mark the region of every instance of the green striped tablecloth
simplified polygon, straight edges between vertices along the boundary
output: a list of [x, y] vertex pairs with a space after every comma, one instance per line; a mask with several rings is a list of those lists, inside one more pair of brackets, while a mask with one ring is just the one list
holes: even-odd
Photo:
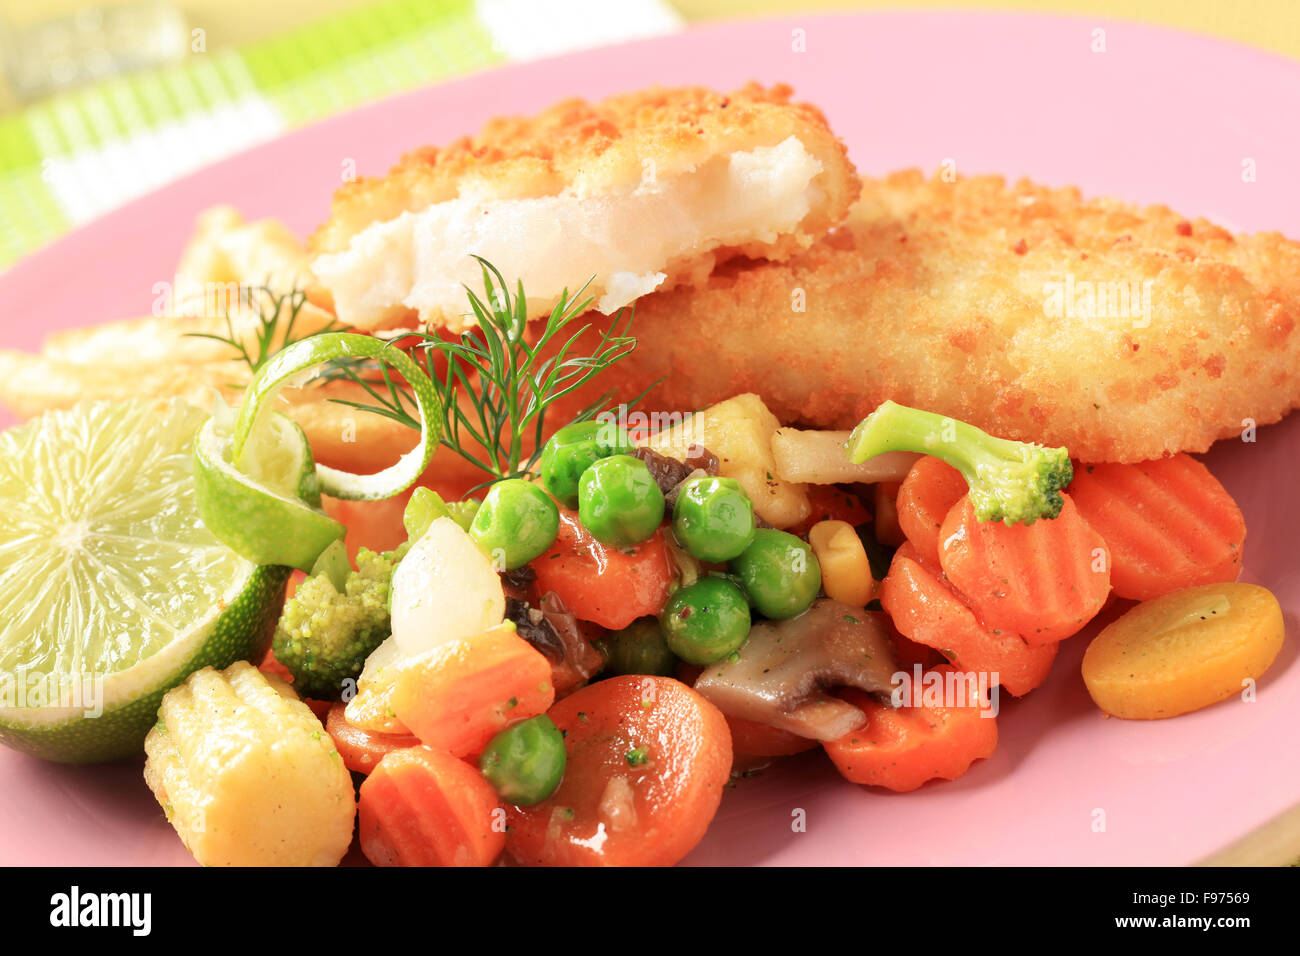
[[0, 119], [0, 268], [48, 242], [74, 226], [203, 165], [301, 125], [370, 100], [507, 61], [526, 59], [678, 29], [682, 21], [664, 0], [445, 0], [379, 0], [320, 20], [284, 35], [239, 49], [193, 53], [179, 65], [135, 73], [51, 98]]

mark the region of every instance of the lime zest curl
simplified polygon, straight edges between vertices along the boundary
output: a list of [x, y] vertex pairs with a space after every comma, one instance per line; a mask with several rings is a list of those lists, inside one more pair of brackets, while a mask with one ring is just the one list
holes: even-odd
[[431, 380], [414, 360], [391, 342], [363, 334], [347, 332], [326, 332], [295, 342], [273, 356], [262, 366], [248, 386], [233, 429], [231, 460], [243, 469], [242, 455], [261, 418], [282, 388], [300, 382], [319, 366], [355, 359], [377, 360], [392, 368], [405, 379], [415, 403], [420, 425], [420, 442], [395, 464], [371, 475], [359, 475], [317, 464], [321, 493], [342, 500], [376, 500], [394, 496], [414, 484], [426, 469], [441, 439], [443, 416], [442, 403]]

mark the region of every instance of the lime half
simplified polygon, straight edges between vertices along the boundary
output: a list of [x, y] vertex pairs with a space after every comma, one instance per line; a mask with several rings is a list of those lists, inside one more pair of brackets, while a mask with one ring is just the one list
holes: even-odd
[[245, 558], [259, 565], [282, 565], [308, 571], [326, 547], [346, 533], [343, 525], [321, 511], [318, 475], [305, 433], [297, 424], [277, 412], [265, 415], [244, 450], [245, 472], [230, 464], [232, 440], [215, 416], [199, 429], [194, 448], [197, 501], [202, 520], [215, 536]]
[[222, 668], [239, 659], [258, 659], [265, 652], [281, 608], [289, 568], [253, 564], [220, 542], [199, 518], [192, 461], [193, 438], [208, 414], [179, 400], [94, 403], [52, 413], [0, 434], [0, 743], [61, 763], [107, 761], [139, 754], [164, 692], [204, 665]]

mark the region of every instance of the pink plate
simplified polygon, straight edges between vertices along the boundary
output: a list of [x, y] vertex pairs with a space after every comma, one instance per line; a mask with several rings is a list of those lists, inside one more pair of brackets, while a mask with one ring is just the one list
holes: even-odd
[[[305, 233], [323, 218], [346, 159], [364, 173], [380, 173], [405, 149], [471, 132], [494, 113], [534, 111], [570, 94], [597, 97], [650, 84], [701, 83], [726, 90], [750, 80], [785, 81], [824, 110], [863, 171], [875, 174], [912, 165], [932, 169], [951, 159], [960, 172], [998, 172], [1179, 209], [1244, 230], [1274, 229], [1300, 237], [1300, 128], [1291, 120], [1300, 101], [1300, 67], [1290, 61], [1193, 35], [1116, 22], [987, 14], [884, 14], [759, 21], [691, 30], [685, 34], [495, 71], [389, 100], [300, 131], [202, 171], [110, 214], [21, 263], [0, 280], [3, 347], [34, 348], [47, 331], [149, 311], [153, 283], [168, 280], [196, 213], [215, 203], [233, 203], [249, 217], [276, 216]], [[1101, 719], [1078, 677], [1083, 638], [1065, 647], [1048, 684], [1021, 702], [1004, 703], [997, 754], [958, 781], [899, 796], [845, 784], [818, 753], [745, 781], [728, 795], [710, 833], [689, 861], [704, 864], [1184, 864], [1198, 860], [1300, 801], [1300, 680], [1294, 638], [1260, 686], [1256, 703], [1229, 702], [1177, 720], [1148, 723]], [[139, 765], [68, 769], [3, 751], [0, 761], [0, 864], [179, 864], [191, 861], [141, 780]], [[1207, 459], [1245, 511], [1251, 530], [1244, 578], [1270, 587], [1281, 598], [1293, 636], [1300, 610], [1300, 515], [1295, 507], [1294, 469], [1300, 460], [1300, 419], [1260, 430], [1256, 444], [1222, 443]], [[1246, 162], [1253, 162], [1258, 181], [1242, 181]], [[1105, 53], [1091, 50], [1103, 29]]]

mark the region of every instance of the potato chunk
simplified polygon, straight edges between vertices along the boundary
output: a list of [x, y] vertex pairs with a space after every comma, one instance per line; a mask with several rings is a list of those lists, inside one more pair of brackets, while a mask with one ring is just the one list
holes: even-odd
[[810, 514], [811, 508], [805, 487], [779, 478], [772, 450], [772, 439], [780, 424], [756, 394], [745, 393], [719, 403], [693, 415], [684, 423], [649, 438], [643, 445], [661, 454], [684, 460], [690, 448], [702, 445], [718, 456], [720, 474], [738, 480], [752, 501], [756, 513], [775, 528], [787, 528], [799, 523]]
[[814, 484], [828, 484], [862, 482], [902, 481], [920, 455], [907, 452], [887, 452], [858, 463], [851, 462], [847, 457], [846, 443], [852, 433], [847, 430], [803, 430], [783, 426], [775, 432], [771, 442], [777, 475], [786, 481]]
[[157, 724], [146, 738], [145, 779], [191, 854], [204, 866], [336, 866], [350, 846], [356, 807], [351, 778], [322, 724], [286, 683], [273, 683], [247, 662], [238, 662], [224, 671], [203, 668], [164, 696]]

